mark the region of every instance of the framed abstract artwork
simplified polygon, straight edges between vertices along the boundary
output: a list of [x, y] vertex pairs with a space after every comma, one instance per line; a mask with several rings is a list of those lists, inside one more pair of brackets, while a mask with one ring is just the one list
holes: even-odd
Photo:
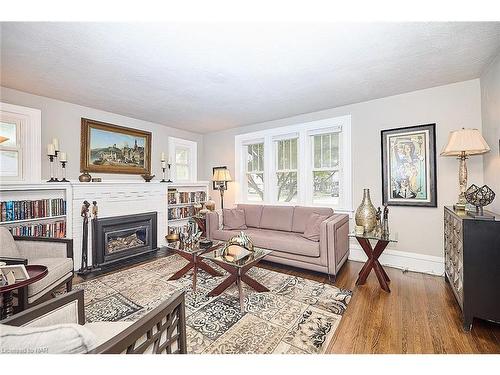
[[381, 131], [383, 203], [394, 206], [410, 206], [437, 207], [436, 155], [435, 123], [416, 126], [385, 130]]
[[83, 118], [81, 120], [81, 153], [80, 168], [82, 172], [110, 173], [125, 174], [150, 174], [151, 170], [151, 133], [144, 131]]

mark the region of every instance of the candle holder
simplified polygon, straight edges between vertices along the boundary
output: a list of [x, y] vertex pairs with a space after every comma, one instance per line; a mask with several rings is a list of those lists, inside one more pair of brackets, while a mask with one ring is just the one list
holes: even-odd
[[58, 180], [54, 178], [54, 159], [55, 155], [48, 155], [50, 163], [50, 179], [46, 182], [57, 182]]
[[165, 182], [170, 183], [174, 182], [170, 179], [170, 175], [171, 165], [170, 163], [167, 164], [168, 168], [168, 180]]
[[67, 161], [60, 161], [62, 169], [62, 179], [58, 181], [61, 182], [69, 182], [66, 178], [66, 165]]
[[165, 174], [166, 168], [164, 167], [162, 167], [162, 180], [159, 182], [164, 183], [168, 182], [167, 181], [166, 179], [165, 181]]
[[[59, 177], [59, 169], [58, 165], [57, 160], [54, 160], [55, 162], [54, 180], [54, 182], [59, 182], [58, 175]], [[57, 159], [60, 151], [59, 150], [55, 150], [55, 153], [54, 158]]]

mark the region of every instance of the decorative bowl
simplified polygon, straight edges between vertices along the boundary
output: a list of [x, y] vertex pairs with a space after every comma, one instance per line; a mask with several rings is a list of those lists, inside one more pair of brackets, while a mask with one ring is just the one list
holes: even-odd
[[165, 237], [168, 243], [170, 243], [174, 242], [179, 241], [179, 234], [175, 233], [172, 233], [165, 236]]
[[142, 174], [141, 176], [145, 181], [146, 182], [150, 182], [155, 176], [156, 175]]

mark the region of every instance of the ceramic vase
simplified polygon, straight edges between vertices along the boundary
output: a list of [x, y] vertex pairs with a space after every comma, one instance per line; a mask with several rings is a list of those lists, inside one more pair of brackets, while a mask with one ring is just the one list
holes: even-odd
[[357, 209], [355, 215], [355, 219], [356, 225], [363, 226], [366, 233], [372, 232], [376, 225], [376, 215], [377, 211], [371, 201], [369, 189], [363, 189], [363, 199], [360, 205]]

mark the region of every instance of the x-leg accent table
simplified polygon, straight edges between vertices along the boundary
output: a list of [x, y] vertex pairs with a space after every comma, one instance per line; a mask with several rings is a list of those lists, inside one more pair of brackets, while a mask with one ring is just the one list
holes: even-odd
[[176, 280], [180, 278], [184, 275], [190, 270], [193, 269], [193, 286], [192, 284], [193, 291], [196, 291], [196, 286], [198, 269], [201, 269], [213, 276], [222, 276], [222, 275], [202, 260], [200, 256], [203, 252], [198, 252], [190, 253], [182, 250], [172, 249], [175, 253], [186, 259], [189, 263], [174, 274], [167, 280]]
[[368, 238], [361, 237], [356, 237], [356, 238], [363, 249], [368, 258], [366, 262], [359, 273], [356, 285], [361, 285], [365, 283], [368, 276], [372, 269], [374, 269], [376, 275], [380, 285], [383, 290], [390, 293], [390, 289], [387, 282], [391, 282], [387, 274], [381, 265], [378, 259], [385, 249], [390, 241], [382, 239], [378, 239], [374, 249], [372, 247], [370, 242]]
[[211, 259], [213, 261], [228, 272], [230, 274], [224, 281], [211, 291], [208, 295], [211, 296], [218, 296], [228, 288], [234, 283], [238, 286], [240, 306], [242, 312], [244, 308], [244, 296], [242, 286], [242, 281], [258, 292], [267, 292], [270, 290], [245, 273], [261, 260], [259, 259], [248, 264], [243, 267], [232, 266], [226, 263]]

